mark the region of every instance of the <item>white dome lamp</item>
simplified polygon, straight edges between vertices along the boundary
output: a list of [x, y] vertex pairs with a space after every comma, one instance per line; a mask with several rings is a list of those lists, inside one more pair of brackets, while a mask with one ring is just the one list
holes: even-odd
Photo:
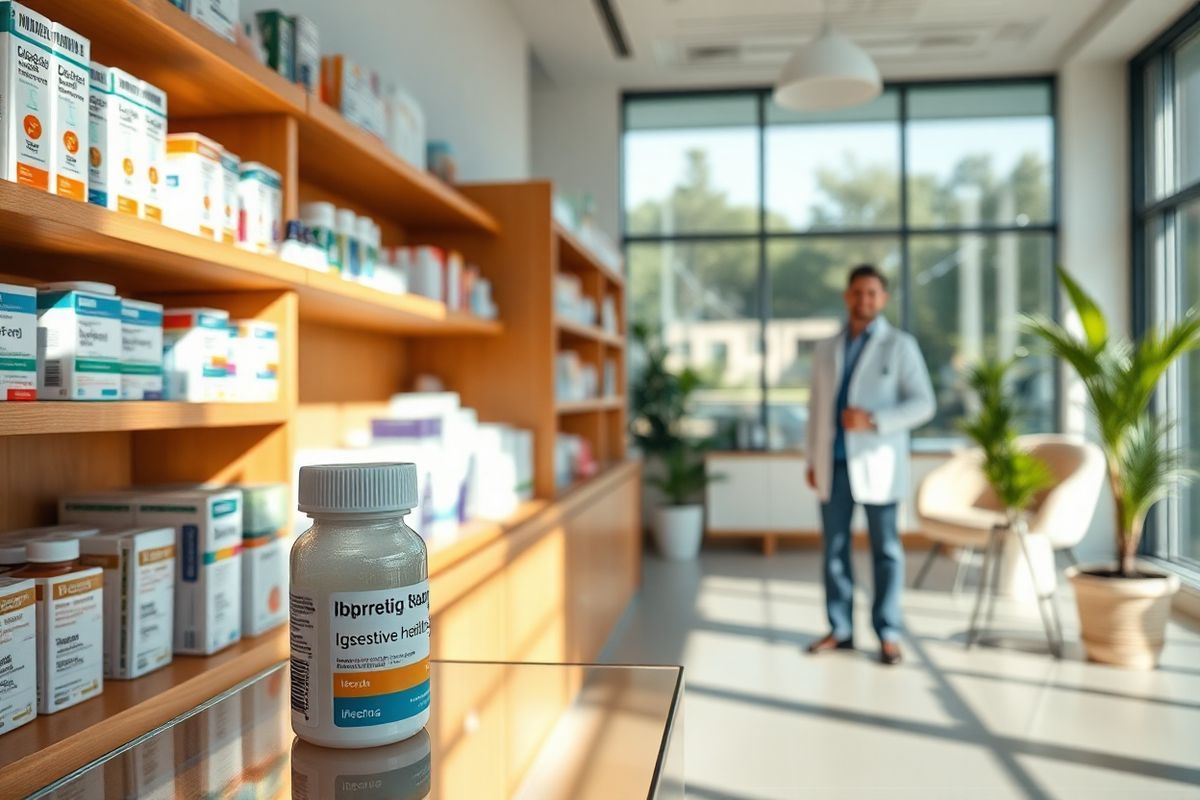
[[882, 80], [877, 66], [864, 50], [836, 31], [826, 22], [815, 40], [799, 48], [786, 62], [776, 83], [773, 95], [775, 103], [784, 108], [799, 111], [824, 111], [864, 104], [879, 96], [882, 90]]

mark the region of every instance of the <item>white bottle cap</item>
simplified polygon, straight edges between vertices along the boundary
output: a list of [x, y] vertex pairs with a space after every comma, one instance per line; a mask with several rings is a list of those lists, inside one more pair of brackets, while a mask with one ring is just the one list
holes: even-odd
[[309, 515], [336, 513], [364, 514], [406, 511], [415, 508], [418, 502], [417, 468], [413, 463], [360, 463], [305, 466], [299, 470], [299, 510]]
[[366, 244], [370, 244], [372, 239], [373, 223], [370, 217], [360, 216], [356, 220], [356, 229], [355, 234], [359, 240]]
[[337, 227], [338, 232], [347, 235], [355, 235], [357, 216], [353, 210], [347, 209], [337, 209], [336, 215]]
[[79, 541], [73, 538], [68, 539], [50, 539], [33, 541], [26, 543], [27, 558], [30, 563], [51, 563], [71, 561], [79, 559]]
[[4, 543], [0, 545], [0, 565], [8, 566], [22, 564], [26, 563], [26, 547], [24, 543]]
[[115, 286], [103, 283], [90, 281], [62, 281], [43, 284], [38, 287], [40, 291], [77, 291], [108, 296], [116, 296]]
[[321, 201], [301, 204], [300, 209], [302, 222], [307, 226], [330, 229], [334, 228], [336, 216], [336, 208], [332, 203]]

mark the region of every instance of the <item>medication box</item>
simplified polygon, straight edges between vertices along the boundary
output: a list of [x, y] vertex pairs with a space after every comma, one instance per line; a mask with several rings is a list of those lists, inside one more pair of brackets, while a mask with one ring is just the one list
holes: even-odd
[[111, 84], [111, 74], [107, 68], [95, 62], [89, 63], [88, 109], [88, 132], [89, 146], [88, 169], [89, 178], [88, 187], [88, 203], [108, 208], [107, 160], [109, 154], [108, 143], [108, 118], [112, 91]]
[[0, 283], [0, 401], [25, 401], [37, 399], [37, 292], [33, 288]]
[[0, 577], [0, 736], [34, 719], [37, 712], [37, 664], [36, 597], [35, 585], [33, 579], [17, 579]]
[[215, 309], [198, 308], [194, 309], [175, 309], [164, 312], [163, 325], [164, 346], [163, 359], [166, 400], [197, 402], [213, 402], [225, 399], [227, 392], [227, 368], [229, 345], [228, 312]]
[[278, 396], [278, 378], [279, 346], [276, 326], [272, 323], [252, 320], [230, 322], [230, 362], [229, 366], [231, 399], [243, 402], [274, 402]]
[[153, 221], [163, 223], [163, 208], [165, 201], [164, 174], [166, 165], [167, 109], [167, 95], [162, 90], [147, 82], [141, 80], [141, 89], [144, 125], [143, 143], [145, 155], [145, 172], [143, 184], [145, 191], [142, 217]]
[[[89, 174], [97, 183], [97, 193], [91, 196], [93, 202], [102, 199], [106, 208], [139, 217], [144, 213], [146, 152], [145, 137], [145, 112], [142, 107], [142, 84], [140, 80], [117, 68], [108, 68], [92, 64], [92, 92], [99, 92], [98, 85], [107, 85], [104, 107], [105, 116], [103, 141], [101, 153], [92, 155], [93, 172]], [[91, 104], [92, 111], [99, 108], [99, 104]]]
[[222, 148], [218, 143], [198, 133], [177, 133], [166, 136], [166, 204], [163, 221], [170, 227], [205, 238], [219, 241], [225, 220], [224, 185], [224, 173], [222, 165]]
[[50, 188], [52, 146], [49, 141], [51, 136], [52, 56], [53, 49], [52, 24], [47, 18], [30, 10], [18, 2], [0, 2], [0, 132], [0, 178], [46, 191]]
[[305, 87], [308, 92], [320, 94], [321, 61], [318, 29], [314, 21], [302, 15], [292, 16], [294, 52], [293, 60], [295, 73], [294, 80]]
[[106, 528], [115, 529], [129, 528], [135, 525], [135, 503], [140, 494], [127, 490], [108, 492], [97, 492], [84, 494], [61, 496], [58, 503], [58, 518], [60, 523], [91, 524]]
[[241, 165], [238, 191], [240, 206], [239, 245], [247, 249], [262, 253], [274, 253], [276, 243], [280, 238], [282, 219], [282, 184], [278, 173], [258, 162], [246, 162]]
[[240, 210], [239, 188], [240, 176], [240, 157], [223, 148], [221, 155], [222, 177], [222, 209], [223, 215], [221, 232], [218, 240], [230, 244], [236, 244], [238, 237]]
[[370, 73], [343, 55], [333, 55], [322, 58], [321, 100], [337, 110], [350, 122], [378, 135], [383, 135], [374, 118], [374, 106], [377, 99], [372, 87]]
[[163, 342], [163, 308], [158, 304], [122, 298], [122, 345], [121, 372], [122, 398], [128, 400], [161, 400], [163, 396], [163, 369], [162, 364]]
[[54, 194], [85, 202], [88, 196], [89, 166], [89, 119], [90, 41], [55, 21], [52, 27], [53, 42], [52, 83], [54, 99], [51, 108], [51, 134], [50, 138], [52, 171], [51, 186]]
[[121, 300], [108, 292], [112, 287], [82, 282], [47, 285], [38, 289], [38, 398], [44, 400], [115, 400], [121, 397], [121, 361], [122, 349]]
[[108, 532], [80, 539], [81, 564], [102, 568], [104, 580], [104, 677], [116, 679], [134, 679], [166, 665], [172, 660], [173, 643], [175, 562], [175, 530], [169, 527]]
[[243, 496], [242, 609], [242, 631], [244, 636], [256, 636], [285, 622], [288, 617], [289, 552], [290, 546], [286, 524], [288, 520], [288, 486], [284, 484], [240, 485]]
[[196, 489], [156, 493], [137, 501], [135, 513], [138, 525], [148, 527], [172, 526], [176, 536], [176, 574], [174, 612], [174, 653], [206, 655], [216, 652], [239, 640], [241, 635], [241, 578], [242, 512], [241, 492], [236, 489]]
[[289, 81], [296, 81], [295, 62], [295, 32], [293, 19], [280, 11], [260, 11], [256, 16], [262, 35], [263, 45], [266, 52], [267, 65]]
[[239, 18], [239, 0], [189, 0], [189, 10], [192, 17], [201, 22], [223, 38], [236, 43], [236, 29]]

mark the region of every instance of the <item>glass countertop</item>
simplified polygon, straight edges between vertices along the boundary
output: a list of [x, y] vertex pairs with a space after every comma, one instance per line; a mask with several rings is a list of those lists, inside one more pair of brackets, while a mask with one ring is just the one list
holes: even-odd
[[291, 731], [287, 664], [281, 664], [34, 794], [36, 798], [91, 800], [95, 798], [211, 798], [256, 800], [350, 798], [388, 800], [526, 798], [532, 800], [682, 797], [682, 668], [663, 666], [608, 666], [461, 662], [432, 662], [431, 720], [424, 731], [405, 742], [366, 750], [326, 749], [297, 740]]

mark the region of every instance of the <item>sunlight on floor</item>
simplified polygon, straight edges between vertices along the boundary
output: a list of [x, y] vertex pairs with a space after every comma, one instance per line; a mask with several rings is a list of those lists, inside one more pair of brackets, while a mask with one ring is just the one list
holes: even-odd
[[[1173, 623], [1161, 670], [1143, 674], [1083, 662], [1071, 598], [1059, 597], [1068, 642], [1066, 658], [1060, 662], [1047, 655], [1036, 611], [1011, 604], [1000, 605], [995, 624], [1003, 645], [964, 649], [964, 635], [974, 598], [973, 587], [953, 598], [951, 566], [939, 563], [921, 591], [906, 592], [905, 662], [894, 669], [880, 666], [869, 622], [869, 596], [861, 592], [856, 602], [856, 651], [808, 657], [803, 646], [826, 631], [817, 552], [791, 550], [768, 560], [751, 551], [716, 550], [694, 563], [668, 563], [647, 555], [642, 590], [604, 654], [607, 662], [684, 664], [687, 684], [683, 727], [688, 797], [757, 800], [805, 797], [858, 798], [1196, 798], [1200, 790], [1200, 634]], [[869, 581], [869, 567], [860, 554], [856, 570]]]

